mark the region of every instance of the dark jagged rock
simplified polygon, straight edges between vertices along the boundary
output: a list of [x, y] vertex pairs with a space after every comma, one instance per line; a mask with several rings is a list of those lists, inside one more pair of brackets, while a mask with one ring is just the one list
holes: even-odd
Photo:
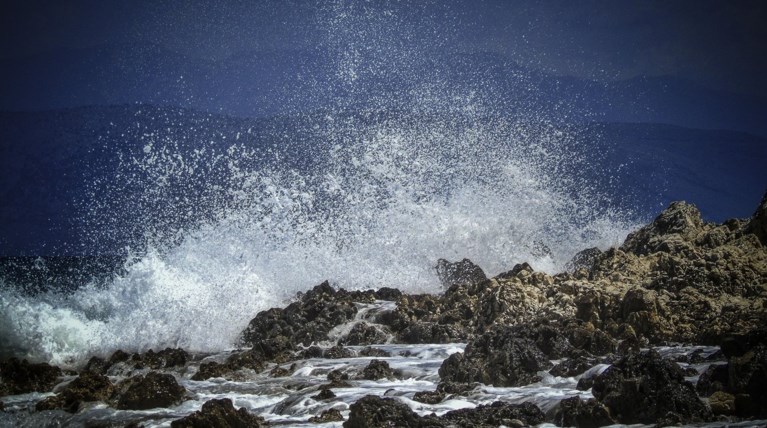
[[57, 384], [62, 373], [60, 368], [44, 363], [33, 364], [25, 360], [20, 360], [16, 358], [11, 358], [0, 363], [0, 396], [22, 394], [32, 392], [46, 392], [51, 390]]
[[744, 228], [745, 232], [753, 234], [758, 238], [762, 245], [767, 246], [767, 192], [764, 196], [759, 206], [754, 214]]
[[360, 350], [359, 354], [360, 356], [375, 357], [390, 357], [392, 353], [379, 348], [367, 347]]
[[383, 360], [373, 359], [363, 370], [359, 378], [369, 380], [390, 379], [394, 379], [399, 377], [397, 372], [391, 368], [387, 362]]
[[[251, 321], [241, 336], [241, 343], [247, 346], [252, 346], [258, 342], [277, 337], [284, 337], [288, 343], [295, 345], [300, 344], [308, 346], [315, 342], [326, 340], [328, 332], [334, 327], [353, 320], [357, 312], [352, 294], [343, 290], [336, 291], [326, 281], [301, 296], [299, 301], [292, 303], [283, 309], [275, 308], [261, 312]], [[372, 300], [374, 294], [370, 291], [368, 300]]]
[[335, 409], [329, 409], [324, 411], [317, 417], [310, 417], [309, 420], [310, 423], [327, 423], [332, 422], [343, 421], [344, 419], [342, 415], [339, 410]]
[[767, 361], [767, 345], [759, 345], [740, 356], [733, 356], [728, 361], [728, 386], [727, 391], [736, 395], [735, 407], [739, 416], [752, 417], [767, 417]]
[[544, 422], [545, 416], [541, 410], [533, 404], [528, 402], [520, 404], [511, 404], [497, 401], [489, 405], [480, 405], [472, 409], [461, 409], [448, 412], [442, 418], [451, 425], [455, 424], [461, 427], [495, 427], [503, 425], [508, 426], [515, 426], [514, 420], [519, 421], [526, 426], [534, 426]]
[[269, 376], [273, 378], [277, 378], [290, 376], [292, 373], [292, 371], [286, 368], [280, 366], [276, 366], [269, 372]]
[[201, 381], [206, 380], [212, 378], [224, 377], [224, 375], [231, 372], [231, 368], [225, 364], [221, 364], [216, 362], [204, 362], [200, 364], [198, 371], [190, 379], [197, 381]]
[[329, 359], [333, 359], [352, 358], [356, 356], [352, 350], [339, 345], [328, 348], [329, 349], [323, 350], [323, 358]]
[[509, 271], [504, 272], [496, 276], [495, 278], [502, 279], [509, 279], [518, 277], [521, 274], [525, 273], [529, 274], [534, 272], [534, 269], [526, 262], [517, 264]]
[[272, 361], [280, 364], [291, 360], [293, 356], [292, 350], [295, 348], [283, 335], [271, 338], [257, 341], [251, 349], [231, 354], [224, 363], [210, 362], [206, 362], [201, 364], [196, 374], [192, 376], [192, 380], [204, 380], [215, 377], [230, 377], [235, 372], [242, 370], [252, 370], [256, 372], [261, 372], [266, 368], [267, 362]]
[[318, 394], [315, 395], [311, 397], [312, 399], [317, 400], [327, 400], [332, 399], [336, 397], [336, 395], [331, 389], [323, 387]]
[[583, 373], [592, 367], [597, 363], [596, 359], [588, 357], [578, 357], [576, 358], [571, 358], [559, 363], [550, 370], [549, 373], [554, 376], [567, 377], [572, 377]]
[[102, 374], [106, 373], [109, 368], [112, 365], [104, 359], [96, 356], [90, 358], [84, 367], [83, 371], [88, 371]]
[[393, 398], [383, 398], [376, 396], [369, 395], [362, 398], [350, 406], [350, 414], [348, 419], [343, 425], [344, 428], [388, 428], [392, 427], [415, 428], [434, 428], [443, 427], [443, 424], [431, 418], [422, 418], [414, 412], [405, 404]]
[[465, 258], [459, 262], [450, 262], [444, 259], [439, 259], [435, 268], [438, 277], [443, 287], [447, 288], [454, 284], [476, 284], [487, 280], [487, 277], [482, 269], [468, 259]]
[[399, 289], [387, 287], [382, 287], [375, 291], [375, 298], [379, 300], [392, 301], [396, 301], [402, 296], [402, 292]]
[[447, 394], [464, 395], [469, 392], [481, 385], [478, 383], [460, 383], [445, 381], [441, 381], [437, 386], [436, 391], [438, 392]]
[[88, 371], [84, 371], [64, 388], [60, 393], [55, 396], [47, 398], [36, 405], [37, 410], [63, 409], [72, 413], [76, 412], [82, 402], [100, 401], [105, 402], [111, 397], [114, 391], [114, 387], [110, 380], [102, 374]]
[[731, 394], [721, 391], [715, 391], [708, 399], [708, 403], [711, 410], [714, 415], [719, 415], [728, 416], [736, 414], [736, 398]]
[[343, 345], [358, 346], [385, 343], [390, 334], [379, 327], [365, 322], [360, 322], [353, 327], [346, 336], [342, 337], [339, 341], [339, 344]]
[[432, 322], [413, 322], [410, 326], [406, 327], [399, 335], [400, 342], [411, 344], [432, 343], [449, 343], [458, 342], [462, 339], [468, 336], [466, 332], [459, 327], [452, 325], [445, 325]]
[[560, 401], [554, 420], [557, 426], [567, 427], [590, 428], [596, 428], [617, 423], [611, 416], [609, 410], [605, 406], [594, 399], [583, 401], [578, 397], [573, 397]]
[[298, 354], [301, 359], [322, 358], [324, 351], [321, 347], [314, 345], [316, 346], [311, 346], [300, 351]]
[[121, 409], [140, 410], [169, 407], [176, 405], [182, 401], [186, 391], [184, 387], [180, 385], [172, 375], [154, 372], [150, 372], [143, 376], [137, 376], [128, 379], [117, 385], [118, 395], [116, 408]]
[[566, 328], [558, 324], [549, 324], [546, 320], [544, 323], [531, 323], [514, 326], [509, 329], [509, 334], [519, 338], [523, 338], [530, 339], [539, 350], [550, 359], [557, 359], [570, 356], [574, 349], [572, 345], [564, 333]]
[[172, 422], [170, 427], [177, 428], [257, 428], [269, 426], [263, 418], [249, 413], [245, 408], [235, 409], [231, 400], [227, 398], [210, 400], [203, 404], [201, 410], [193, 413], [181, 419]]
[[539, 380], [537, 372], [551, 368], [552, 364], [535, 344], [529, 339], [518, 337], [511, 328], [500, 327], [492, 330], [473, 340], [467, 345], [463, 354], [459, 353], [454, 354], [444, 361], [439, 370], [440, 377], [443, 381], [462, 382], [479, 382], [490, 385], [507, 387], [525, 385]]
[[580, 269], [584, 269], [589, 270], [597, 259], [602, 255], [602, 251], [599, 248], [593, 247], [581, 251], [575, 254], [573, 257], [565, 266], [566, 271], [570, 272], [574, 272]]
[[108, 360], [108, 364], [112, 365], [129, 360], [130, 358], [130, 354], [126, 353], [127, 352], [121, 350], [117, 350], [112, 354]]
[[151, 349], [143, 354], [134, 354], [132, 360], [137, 368], [142, 368], [147, 367], [154, 370], [171, 368], [174, 367], [183, 367], [189, 359], [188, 353], [182, 349], [178, 348], [167, 348], [161, 351], [156, 352]]
[[530, 403], [514, 404], [495, 402], [489, 405], [481, 405], [473, 409], [462, 409], [451, 411], [440, 417], [430, 416], [420, 417], [405, 404], [391, 398], [382, 398], [375, 396], [366, 396], [350, 406], [350, 416], [343, 426], [347, 428], [368, 427], [453, 427], [496, 427], [502, 425], [513, 426], [536, 425], [544, 422], [544, 415], [538, 407]]
[[656, 252], [678, 253], [690, 249], [690, 243], [695, 241], [704, 224], [699, 209], [693, 205], [683, 202], [674, 202], [665, 210], [649, 225], [629, 234], [621, 248], [621, 250], [639, 255], [644, 255]]
[[700, 375], [696, 387], [697, 392], [702, 396], [707, 397], [718, 391], [725, 391], [728, 387], [728, 366], [725, 364], [712, 364]]
[[634, 288], [627, 291], [621, 304], [621, 319], [626, 321], [638, 335], [645, 336], [653, 342], [659, 342], [668, 337], [672, 336], [672, 327], [668, 321], [670, 314], [666, 313], [665, 309], [659, 301], [658, 293], [652, 290], [648, 290], [643, 288]]
[[349, 375], [341, 370], [340, 369], [336, 369], [331, 371], [327, 374], [327, 379], [332, 382], [337, 381], [344, 381], [349, 380]]
[[419, 391], [414, 394], [413, 400], [416, 401], [428, 404], [437, 404], [443, 401], [447, 397], [447, 393], [436, 391]]
[[619, 423], [654, 423], [672, 415], [684, 423], [699, 422], [711, 419], [710, 411], [698, 397], [692, 384], [684, 380], [684, 375], [680, 367], [673, 362], [662, 359], [656, 351], [624, 356], [601, 374], [594, 379], [592, 390], [593, 395], [610, 409], [610, 413]]
[[760, 345], [764, 345], [767, 346], [767, 329], [762, 328], [743, 333], [730, 335], [722, 339], [721, 343], [720, 343], [722, 354], [728, 359], [741, 356]]

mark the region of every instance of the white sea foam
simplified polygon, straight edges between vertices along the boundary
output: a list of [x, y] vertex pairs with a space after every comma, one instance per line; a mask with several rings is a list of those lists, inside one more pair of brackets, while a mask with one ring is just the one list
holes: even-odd
[[[121, 348], [131, 350], [180, 346], [195, 351], [217, 351], [233, 345], [238, 334], [258, 311], [280, 304], [295, 293], [327, 279], [340, 286], [354, 288], [389, 286], [411, 292], [440, 291], [433, 267], [438, 258], [457, 260], [467, 256], [493, 276], [525, 260], [544, 272], [558, 272], [577, 250], [594, 246], [605, 247], [619, 243], [633, 224], [608, 209], [589, 203], [600, 195], [569, 175], [567, 163], [577, 135], [558, 133], [552, 128], [519, 131], [524, 124], [480, 123], [452, 127], [438, 122], [422, 122], [409, 128], [403, 123], [372, 124], [365, 128], [330, 125], [317, 136], [330, 139], [319, 170], [307, 171], [265, 169], [232, 172], [231, 188], [222, 189], [232, 200], [210, 220], [173, 233], [180, 237], [171, 245], [152, 247], [107, 287], [89, 286], [70, 294], [24, 297], [4, 292], [0, 297], [7, 347], [23, 348], [27, 356], [64, 365], [79, 362], [89, 355]], [[144, 159], [133, 160], [144, 167], [152, 166], [164, 174], [182, 174], [159, 161], [149, 149]], [[149, 187], [146, 194], [163, 194]]]

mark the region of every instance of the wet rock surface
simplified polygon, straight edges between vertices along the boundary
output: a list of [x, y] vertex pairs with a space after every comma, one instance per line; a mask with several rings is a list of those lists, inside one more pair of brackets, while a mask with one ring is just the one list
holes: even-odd
[[44, 363], [33, 364], [25, 360], [20, 360], [16, 358], [11, 358], [0, 363], [0, 396], [9, 395], [20, 394], [32, 392], [45, 392], [49, 391], [57, 384], [62, 373], [60, 368]]
[[190, 415], [178, 420], [172, 422], [170, 427], [177, 428], [226, 428], [230, 427], [253, 428], [259, 428], [268, 426], [263, 418], [249, 413], [245, 408], [235, 409], [230, 399], [225, 398], [223, 399], [215, 399], [205, 402], [200, 411], [195, 412]]
[[[354, 297], [361, 297], [342, 290], [336, 290], [326, 281], [304, 294], [299, 301], [292, 303], [283, 309], [275, 308], [259, 313], [250, 323], [242, 335], [242, 343], [247, 346], [252, 346], [265, 339], [272, 339], [278, 337], [285, 337], [290, 344], [301, 344], [305, 346], [328, 339], [327, 335], [333, 327], [352, 320], [357, 313], [357, 309], [353, 302]], [[375, 298], [372, 292], [367, 297], [367, 301]]]
[[594, 399], [590, 399], [586, 401], [582, 400], [578, 397], [573, 397], [561, 401], [554, 418], [554, 423], [559, 426], [566, 427], [595, 428], [615, 424], [616, 422], [612, 417], [608, 408]]
[[497, 328], [468, 343], [464, 354], [452, 354], [442, 365], [439, 370], [440, 377], [443, 381], [468, 383], [473, 382], [479, 382], [489, 385], [506, 387], [526, 385], [540, 380], [538, 372], [544, 370], [550, 369], [552, 365], [540, 349], [529, 339], [518, 337], [511, 328]]
[[425, 420], [415, 413], [405, 404], [393, 398], [384, 398], [369, 395], [362, 398], [350, 406], [350, 413], [349, 417], [343, 424], [344, 428], [386, 428], [395, 426], [398, 427], [443, 427], [441, 423], [435, 421]]
[[701, 422], [712, 419], [708, 408], [698, 397], [692, 384], [684, 379], [684, 373], [678, 365], [668, 360], [663, 360], [655, 350], [623, 357], [594, 379], [592, 390], [594, 397], [608, 408], [611, 414], [618, 422], [627, 424], [640, 423], [654, 423], [658, 420], [672, 416], [674, 420], [684, 423]]
[[64, 388], [60, 393], [55, 396], [46, 399], [40, 402], [36, 406], [37, 410], [63, 409], [73, 413], [77, 411], [81, 403], [96, 401], [107, 402], [112, 396], [114, 392], [114, 387], [109, 378], [101, 374], [89, 371], [84, 371]]
[[468, 259], [464, 259], [458, 262], [450, 262], [444, 259], [439, 259], [435, 268], [438, 277], [444, 288], [457, 284], [476, 284], [486, 281], [487, 277], [481, 268]]
[[184, 387], [179, 385], [173, 375], [154, 372], [150, 372], [145, 375], [136, 376], [125, 380], [116, 386], [117, 391], [116, 408], [121, 409], [140, 410], [170, 407], [180, 403], [184, 396], [186, 391]]
[[535, 426], [545, 421], [545, 416], [539, 408], [531, 403], [515, 404], [505, 403], [498, 401], [488, 405], [480, 405], [473, 409], [461, 409], [448, 412], [441, 418], [447, 422], [447, 426], [456, 425], [460, 427], [496, 427], [504, 425], [507, 426]]
[[395, 399], [372, 396], [365, 396], [352, 405], [349, 418], [344, 424], [344, 428], [369, 427], [467, 427], [531, 426], [544, 422], [545, 416], [538, 407], [530, 403], [514, 404], [495, 402], [489, 405], [481, 405], [471, 409], [462, 409], [451, 411], [440, 417], [432, 415], [428, 416], [419, 416], [403, 403]]

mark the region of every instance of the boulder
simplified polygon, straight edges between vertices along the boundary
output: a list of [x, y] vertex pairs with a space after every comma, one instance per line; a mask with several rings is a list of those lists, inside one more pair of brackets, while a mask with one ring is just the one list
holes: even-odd
[[618, 422], [626, 424], [640, 423], [651, 424], [671, 415], [683, 423], [701, 422], [711, 419], [710, 411], [698, 397], [692, 384], [684, 379], [684, 373], [676, 363], [662, 359], [655, 350], [642, 353], [626, 355], [621, 358], [594, 379], [592, 389], [593, 396], [610, 409], [610, 413]]
[[252, 370], [256, 372], [262, 372], [266, 367], [268, 361], [273, 361], [280, 364], [289, 361], [293, 358], [292, 351], [294, 348], [287, 340], [284, 336], [278, 336], [267, 339], [260, 340], [254, 343], [252, 348], [248, 350], [231, 354], [224, 363], [212, 362], [201, 363], [197, 373], [192, 376], [192, 380], [206, 380], [210, 378], [219, 377], [229, 378], [236, 372], [242, 370]]
[[324, 350], [322, 351], [323, 358], [329, 359], [333, 359], [352, 358], [356, 356], [354, 352], [350, 349], [344, 347], [344, 346], [337, 345]]
[[394, 379], [398, 377], [398, 373], [391, 369], [388, 363], [383, 360], [373, 359], [363, 370], [359, 378], [369, 380], [390, 379]]
[[173, 368], [174, 367], [184, 367], [190, 357], [185, 350], [178, 348], [167, 348], [161, 351], [156, 352], [151, 349], [143, 354], [134, 354], [131, 359], [134, 363], [135, 367], [139, 369], [147, 367], [153, 370]]
[[739, 356], [733, 356], [728, 361], [728, 386], [727, 391], [736, 395], [736, 405], [738, 415], [748, 417], [767, 417], [767, 380], [767, 346], [761, 344]]
[[566, 271], [570, 272], [574, 272], [580, 269], [590, 270], [597, 258], [603, 253], [599, 248], [593, 247], [581, 251], [575, 254], [570, 261], [567, 262], [565, 266]]
[[143, 410], [155, 408], [165, 408], [174, 406], [178, 404], [182, 401], [186, 391], [184, 387], [178, 384], [174, 376], [155, 372], [150, 372], [143, 376], [139, 375], [128, 379], [117, 385], [118, 395], [117, 402], [115, 407], [124, 410]]
[[399, 289], [387, 287], [382, 287], [376, 290], [374, 295], [376, 299], [380, 300], [389, 301], [397, 301], [402, 296], [402, 292]]
[[381, 327], [369, 324], [365, 322], [359, 322], [352, 327], [348, 334], [339, 340], [339, 345], [360, 346], [386, 343], [390, 335], [387, 331], [384, 331]]
[[454, 284], [475, 284], [480, 283], [488, 279], [483, 270], [469, 259], [465, 258], [458, 262], [450, 262], [444, 259], [439, 259], [435, 268], [438, 277], [443, 287], [447, 289]]
[[466, 331], [457, 326], [453, 325], [439, 324], [435, 322], [431, 322], [415, 321], [401, 331], [398, 336], [400, 342], [411, 344], [434, 343], [450, 343], [459, 342], [468, 336]]
[[364, 296], [334, 289], [325, 281], [303, 295], [299, 295], [299, 300], [290, 304], [284, 309], [274, 308], [258, 313], [241, 335], [240, 341], [243, 346], [253, 346], [260, 342], [278, 337], [284, 337], [286, 342], [294, 346], [298, 344], [308, 346], [315, 342], [320, 342], [328, 339], [327, 334], [334, 327], [353, 320], [357, 312], [357, 308], [354, 304], [354, 297], [359, 299], [363, 297], [371, 301], [375, 298], [372, 291]]
[[718, 391], [725, 391], [728, 387], [728, 382], [729, 372], [727, 364], [711, 364], [704, 372], [700, 374], [696, 387], [697, 392], [703, 397], [707, 397]]
[[391, 353], [380, 348], [366, 347], [359, 351], [359, 356], [376, 357], [390, 357]]
[[61, 371], [58, 367], [43, 363], [34, 364], [30, 363], [26, 360], [20, 360], [16, 358], [11, 358], [0, 363], [0, 396], [22, 394], [32, 392], [47, 392], [53, 389], [53, 387], [59, 383], [59, 379], [62, 375]]
[[262, 417], [250, 414], [245, 408], [235, 409], [231, 400], [227, 398], [222, 399], [212, 399], [203, 404], [201, 410], [193, 413], [181, 419], [171, 422], [171, 427], [176, 428], [230, 428], [234, 427], [243, 428], [257, 428], [269, 426]]
[[714, 415], [722, 415], [727, 416], [734, 415], [736, 411], [735, 397], [731, 394], [721, 391], [715, 391], [708, 399], [708, 403], [711, 410]]
[[110, 380], [105, 376], [99, 373], [85, 371], [72, 381], [60, 392], [55, 396], [47, 398], [36, 405], [37, 410], [63, 409], [72, 413], [77, 412], [82, 402], [87, 402], [98, 401], [105, 402], [109, 400], [114, 391], [114, 387]]
[[314, 416], [309, 418], [309, 423], [326, 423], [343, 421], [344, 419], [342, 415], [339, 410], [335, 409], [327, 409], [320, 414], [320, 416]]
[[318, 394], [315, 395], [310, 398], [320, 401], [321, 399], [322, 401], [332, 399], [336, 397], [336, 394], [330, 389], [326, 387], [323, 387]]
[[594, 428], [615, 424], [616, 422], [611, 416], [609, 410], [605, 406], [594, 399], [590, 399], [585, 402], [576, 396], [560, 401], [559, 405], [554, 418], [554, 422], [559, 426], [565, 427]]
[[448, 422], [449, 427], [455, 425], [462, 427], [478, 427], [519, 426], [533, 426], [538, 425], [544, 422], [545, 416], [541, 410], [534, 404], [527, 402], [520, 404], [513, 404], [497, 401], [488, 405], [480, 405], [472, 409], [460, 409], [451, 411], [445, 414], [441, 419]]
[[83, 369], [83, 371], [105, 374], [111, 365], [108, 361], [102, 358], [96, 356], [92, 356], [88, 361]]
[[410, 428], [443, 427], [443, 424], [431, 418], [422, 418], [414, 412], [405, 404], [394, 398], [382, 398], [377, 396], [369, 395], [362, 398], [350, 406], [350, 412], [348, 420], [343, 425], [344, 428], [384, 428], [397, 427]]
[[624, 252], [628, 252], [638, 255], [645, 255], [656, 252], [678, 253], [689, 249], [690, 245], [697, 237], [704, 225], [700, 212], [694, 205], [683, 202], [672, 202], [669, 207], [665, 210], [649, 225], [629, 234], [621, 248]]
[[223, 377], [229, 373], [231, 373], [231, 368], [225, 364], [214, 362], [204, 362], [200, 364], [197, 372], [190, 379], [197, 381], [201, 381], [213, 378]]
[[438, 391], [418, 391], [414, 395], [412, 400], [427, 404], [437, 404], [443, 401], [447, 397], [446, 393]]
[[532, 340], [518, 337], [512, 328], [500, 326], [491, 330], [468, 343], [464, 353], [455, 353], [445, 360], [439, 370], [439, 374], [442, 381], [453, 382], [479, 382], [489, 385], [505, 387], [522, 386], [539, 380], [538, 371], [551, 369], [552, 365], [548, 359], [541, 351]]
[[569, 377], [573, 377], [581, 374], [597, 364], [597, 360], [591, 357], [581, 356], [582, 357], [570, 358], [561, 362], [548, 371], [552, 376]]

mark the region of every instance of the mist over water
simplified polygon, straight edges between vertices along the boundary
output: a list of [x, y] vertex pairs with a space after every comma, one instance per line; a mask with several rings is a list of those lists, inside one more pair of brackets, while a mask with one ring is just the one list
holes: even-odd
[[[557, 273], [578, 250], [619, 244], [637, 222], [634, 214], [610, 200], [607, 188], [615, 171], [600, 171], [600, 155], [589, 148], [589, 137], [578, 123], [583, 116], [561, 105], [546, 109], [534, 99], [534, 82], [520, 78], [518, 99], [495, 97], [492, 77], [479, 70], [467, 86], [452, 86], [448, 71], [414, 77], [412, 61], [424, 61], [413, 28], [393, 10], [351, 7], [340, 1], [317, 15], [328, 23], [327, 43], [339, 57], [326, 85], [312, 80], [307, 85], [307, 105], [332, 98], [333, 107], [294, 116], [294, 121], [259, 136], [270, 144], [246, 144], [245, 134], [222, 132], [215, 141], [199, 141], [194, 130], [141, 129], [140, 147], [115, 150], [117, 170], [112, 181], [91, 183], [91, 197], [82, 202], [88, 215], [82, 221], [130, 228], [137, 242], [131, 243], [124, 273], [105, 285], [91, 284], [63, 294], [52, 283], [48, 292], [31, 297], [6, 288], [0, 295], [0, 328], [4, 352], [63, 365], [77, 365], [93, 354], [105, 355], [116, 349], [141, 350], [180, 346], [191, 351], [216, 351], [236, 345], [237, 336], [258, 311], [285, 304], [297, 291], [304, 291], [326, 279], [343, 288], [395, 287], [408, 292], [440, 292], [434, 269], [437, 259], [459, 260], [467, 256], [492, 276], [512, 268], [516, 263], [529, 262], [535, 269]], [[400, 79], [412, 83], [400, 91], [389, 91], [384, 84]], [[110, 240], [100, 231], [92, 240]]]

